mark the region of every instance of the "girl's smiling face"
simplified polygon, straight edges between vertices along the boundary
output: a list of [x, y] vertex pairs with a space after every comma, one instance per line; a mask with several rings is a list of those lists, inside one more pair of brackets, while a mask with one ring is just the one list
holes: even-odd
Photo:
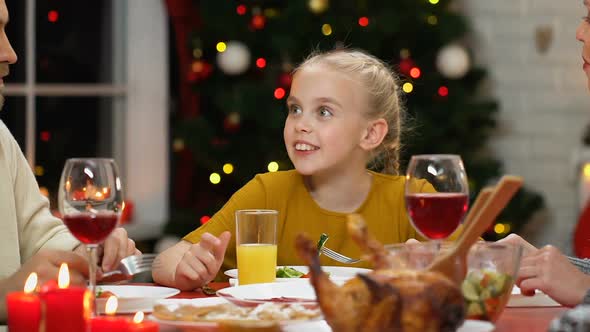
[[289, 96], [287, 100], [288, 114], [284, 129], [284, 138], [288, 154], [296, 169], [303, 175], [319, 174], [329, 170], [331, 174], [343, 173], [338, 171], [347, 168], [365, 167], [367, 160], [367, 152], [361, 148], [359, 144], [366, 131], [368, 120], [365, 116], [368, 103], [368, 96], [364, 87], [347, 75], [330, 69], [322, 65], [313, 65], [300, 69], [294, 76]]
[[581, 22], [576, 31], [576, 39], [583, 43], [582, 54], [583, 65], [583, 69], [587, 77], [588, 81], [588, 88], [590, 91], [590, 0], [584, 0], [583, 4], [585, 8], [585, 12]]

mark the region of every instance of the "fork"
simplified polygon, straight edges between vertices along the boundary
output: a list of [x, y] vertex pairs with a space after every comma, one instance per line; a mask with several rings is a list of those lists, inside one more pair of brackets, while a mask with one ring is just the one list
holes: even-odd
[[122, 259], [114, 270], [107, 272], [103, 274], [103, 278], [107, 278], [114, 275], [121, 274], [129, 277], [139, 273], [150, 271], [152, 268], [152, 264], [157, 254], [143, 254], [141, 255], [133, 255]]
[[341, 254], [333, 250], [326, 247], [327, 246], [322, 246], [320, 250], [320, 254], [323, 254], [332, 259], [342, 263], [349, 264], [353, 264], [361, 261], [359, 260], [361, 259], [355, 259]]

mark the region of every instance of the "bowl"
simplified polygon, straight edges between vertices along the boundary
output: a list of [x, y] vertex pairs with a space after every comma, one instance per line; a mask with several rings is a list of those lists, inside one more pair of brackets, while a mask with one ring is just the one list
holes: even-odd
[[[513, 244], [479, 241], [470, 248], [467, 259], [467, 272], [461, 285], [461, 289], [465, 301], [466, 319], [475, 319], [495, 322], [504, 309], [511, 295], [522, 254], [522, 246]], [[435, 257], [439, 254], [450, 249], [453, 244], [449, 243], [438, 244], [433, 242], [411, 242], [402, 244], [394, 244], [385, 246], [390, 256], [393, 268], [406, 268], [420, 270], [427, 268]], [[459, 266], [460, 262], [457, 261], [457, 274], [461, 273]]]

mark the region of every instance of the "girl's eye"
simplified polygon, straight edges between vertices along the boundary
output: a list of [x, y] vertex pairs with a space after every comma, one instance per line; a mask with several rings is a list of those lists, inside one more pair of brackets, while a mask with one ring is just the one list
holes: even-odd
[[590, 13], [589, 15], [582, 17], [582, 18], [585, 22], [590, 24]]
[[288, 109], [289, 109], [289, 114], [296, 114], [301, 113], [301, 110], [299, 106], [295, 105], [290, 105]]
[[329, 109], [325, 107], [321, 107], [319, 110], [319, 112], [320, 116], [325, 117], [333, 116], [332, 115], [332, 113]]

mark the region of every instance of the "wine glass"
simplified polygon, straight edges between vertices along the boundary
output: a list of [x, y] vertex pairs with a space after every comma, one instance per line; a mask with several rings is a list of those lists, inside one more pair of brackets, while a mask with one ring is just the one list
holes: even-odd
[[[66, 161], [61, 177], [58, 194], [58, 202], [59, 210], [62, 215], [64, 223], [72, 234], [85, 245], [89, 261], [89, 286], [94, 296], [96, 285], [96, 279], [97, 259], [96, 250], [99, 244], [103, 242], [116, 227], [122, 210], [124, 208], [122, 183], [119, 174], [117, 165], [113, 159], [101, 158], [73, 158]], [[97, 310], [93, 304], [93, 313]]]
[[455, 231], [463, 219], [468, 209], [469, 198], [467, 177], [461, 157], [457, 155], [445, 154], [432, 154], [428, 155], [412, 155], [406, 174], [405, 192], [406, 204], [410, 219], [415, 229], [424, 237], [436, 241], [438, 245]]

